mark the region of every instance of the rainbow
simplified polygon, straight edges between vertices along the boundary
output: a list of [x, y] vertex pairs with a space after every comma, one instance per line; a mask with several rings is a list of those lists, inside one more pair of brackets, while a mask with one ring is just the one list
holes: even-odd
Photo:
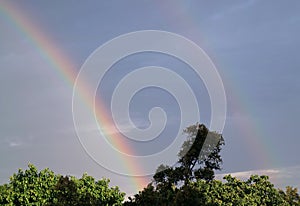
[[[46, 62], [53, 67], [66, 83], [67, 83], [72, 89], [77, 77], [76, 67], [66, 53], [52, 40], [50, 36], [43, 32], [42, 27], [38, 24], [17, 6], [8, 1], [0, 1], [0, 14], [5, 17], [7, 22], [12, 25], [20, 34], [25, 35], [39, 52]], [[115, 127], [110, 116], [107, 112], [105, 106], [101, 101], [97, 101], [97, 105], [94, 104], [94, 95], [92, 95], [91, 90], [85, 82], [77, 82], [79, 90], [78, 92], [91, 112], [95, 112], [97, 120], [101, 127], [106, 137], [109, 137], [114, 146], [120, 151], [129, 154], [133, 154], [134, 150], [124, 141], [120, 133], [116, 132], [112, 132], [111, 130], [118, 131]], [[133, 171], [139, 171], [140, 174], [143, 174], [142, 170], [137, 163], [129, 159], [120, 157], [120, 163], [123, 163], [129, 174]], [[138, 191], [147, 185], [147, 178], [139, 177], [130, 177], [137, 191]]]
[[[76, 80], [77, 74], [76, 67], [69, 56], [52, 40], [50, 36], [45, 34], [40, 26], [17, 6], [8, 1], [1, 1], [0, 6], [0, 12], [6, 19], [19, 33], [26, 36], [39, 52], [46, 62], [51, 65], [68, 85], [72, 88]], [[110, 137], [110, 140], [116, 148], [128, 154], [132, 154], [134, 150], [124, 141], [121, 135], [116, 132], [111, 132], [111, 130], [117, 131], [110, 116], [106, 110], [105, 106], [101, 101], [97, 101], [96, 107], [94, 109], [94, 100], [91, 91], [92, 91], [85, 82], [77, 82], [79, 93], [92, 113], [95, 110], [96, 117], [104, 132], [106, 137]], [[253, 153], [258, 161], [263, 164], [271, 163], [271, 164], [275, 163], [274, 156], [275, 152], [268, 148], [268, 143], [264, 141], [263, 132], [257, 123], [250, 119], [240, 126], [243, 133], [247, 134], [246, 142], [250, 145], [248, 146], [256, 151]], [[231, 93], [230, 97], [236, 97], [233, 101], [237, 110], [246, 111], [251, 108], [243, 99], [243, 94], [237, 90], [238, 86], [234, 85], [234, 81], [227, 79], [223, 73], [222, 77], [230, 88], [226, 92]], [[126, 166], [129, 174], [132, 171], [142, 171], [138, 164], [129, 159], [120, 157], [120, 161]], [[185, 13], [184, 9], [185, 5], [174, 3], [174, 10], [166, 10], [158, 5], [161, 12], [175, 18], [179, 18], [171, 11], [181, 11], [181, 13]], [[138, 177], [132, 177], [132, 181], [138, 191], [147, 184], [146, 178]], [[190, 27], [197, 24], [196, 20], [188, 14], [181, 16], [182, 19], [177, 22], [183, 22]], [[200, 36], [199, 32], [192, 31], [195, 33]]]
[[[226, 85], [226, 92], [233, 100], [234, 107], [237, 111], [241, 111], [249, 114], [250, 119], [244, 119], [242, 126], [239, 121], [234, 121], [234, 123], [239, 124], [239, 128], [243, 134], [247, 134], [246, 135], [245, 141], [253, 151], [253, 159], [257, 160], [259, 167], [267, 165], [275, 165], [279, 162], [276, 158], [276, 152], [270, 147], [268, 142], [264, 139], [265, 134], [258, 121], [252, 120], [255, 119], [251, 115], [253, 109], [245, 99], [243, 92], [239, 90], [240, 86], [236, 84], [234, 80], [229, 78], [225, 73], [222, 73], [222, 80]], [[176, 25], [180, 24], [184, 24], [184, 28], [193, 28], [195, 29], [191, 32], [187, 29], [184, 34], [193, 37], [201, 41], [205, 41], [200, 31], [199, 22], [201, 19], [188, 12], [188, 7], [191, 6], [182, 1], [177, 1], [172, 4], [172, 8], [167, 7], [157, 4], [157, 8], [159, 9], [160, 13], [168, 16], [167, 20], [168, 19], [178, 19], [173, 22], [168, 22], [171, 24], [176, 23]], [[182, 15], [178, 15], [179, 12]], [[225, 138], [226, 141], [226, 135]]]
[[[242, 125], [238, 119], [232, 121], [240, 126], [238, 127], [245, 136], [245, 141], [254, 152], [252, 154], [254, 159], [258, 161], [258, 166], [260, 167], [264, 167], [264, 165], [274, 165], [275, 161], [270, 154], [272, 153], [271, 149], [266, 150], [268, 144], [264, 141], [263, 134], [263, 130], [259, 128], [259, 127], [258, 123], [254, 123], [251, 116], [249, 118], [245, 118], [244, 117]], [[241, 98], [238, 99], [236, 94], [239, 94], [240, 97], [243, 95], [234, 88], [239, 88], [231, 81], [227, 80], [227, 88], [229, 88], [228, 92], [226, 93], [230, 95], [232, 99], [233, 105], [236, 111], [244, 111], [248, 110], [245, 108], [250, 108], [250, 106], [242, 106], [249, 104], [243, 100], [247, 98]], [[226, 82], [226, 77], [225, 80]]]

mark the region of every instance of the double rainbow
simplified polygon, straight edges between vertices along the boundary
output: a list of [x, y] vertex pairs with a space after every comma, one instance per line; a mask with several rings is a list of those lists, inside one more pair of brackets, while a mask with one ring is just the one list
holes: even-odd
[[[57, 72], [68, 85], [69, 85], [72, 89], [77, 77], [76, 67], [66, 53], [52, 40], [50, 36], [43, 32], [42, 28], [29, 17], [26, 13], [10, 2], [1, 1], [0, 4], [0, 15], [6, 18], [6, 21], [16, 29], [20, 35], [25, 35], [39, 52], [40, 54], [51, 67], [57, 71]], [[90, 92], [92, 91], [86, 83], [77, 81], [78, 87], [78, 92], [91, 112], [95, 111], [96, 118], [106, 136], [109, 137], [114, 146], [119, 150], [132, 155], [134, 151], [124, 140], [114, 125], [110, 116], [107, 112], [105, 107], [101, 101], [97, 101], [94, 109], [94, 95]], [[138, 171], [142, 174], [142, 170], [137, 163], [125, 158], [120, 157], [120, 164], [123, 164], [130, 175], [132, 171]], [[137, 191], [147, 185], [147, 178], [141, 177], [128, 177], [132, 179], [132, 183], [135, 187]]]
[[[44, 32], [41, 26], [36, 23], [20, 8], [8, 1], [0, 1], [0, 15], [4, 17], [9, 24], [14, 26], [18, 33], [27, 37], [47, 63], [53, 67], [66, 83], [71, 87], [74, 85], [77, 75], [76, 67], [72, 61], [68, 56], [51, 38], [51, 37]], [[107, 137], [109, 137], [114, 146], [120, 150], [128, 154], [134, 153], [134, 150], [126, 143], [118, 132], [112, 132], [112, 130], [117, 130], [114, 125], [111, 118], [102, 102], [98, 100], [95, 109], [94, 106], [94, 100], [91, 90], [85, 82], [76, 82], [80, 85], [77, 92], [81, 95], [87, 106], [92, 112], [95, 111], [97, 119]], [[247, 136], [252, 138], [247, 138], [247, 141], [250, 147], [255, 150], [255, 154], [258, 154], [259, 161], [262, 163], [270, 162], [274, 158], [270, 158], [271, 155], [266, 152], [268, 147], [266, 142], [261, 137], [262, 132], [256, 131], [259, 126], [249, 120], [248, 122], [244, 123], [242, 130], [249, 133]], [[120, 157], [120, 161], [125, 165], [129, 173], [132, 171], [142, 171], [138, 164], [129, 160]], [[139, 190], [146, 185], [146, 178], [138, 177], [132, 177], [132, 181], [138, 191]], [[245, 110], [243, 105], [247, 104], [240, 99], [234, 99], [235, 106], [240, 110]], [[227, 81], [228, 85], [233, 85], [227, 92], [233, 92], [233, 96], [240, 96], [237, 91], [234, 91], [234, 83]], [[189, 24], [193, 24], [192, 17], [186, 16], [187, 17], [180, 22], [186, 22]]]

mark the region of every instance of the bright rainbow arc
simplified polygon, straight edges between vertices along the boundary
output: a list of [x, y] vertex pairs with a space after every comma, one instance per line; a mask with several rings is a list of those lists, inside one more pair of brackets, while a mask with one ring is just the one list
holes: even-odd
[[[4, 15], [10, 23], [14, 24], [15, 28], [19, 30], [20, 33], [25, 34], [39, 51], [41, 54], [53, 68], [55, 68], [62, 77], [72, 87], [77, 77], [77, 73], [74, 68], [76, 68], [66, 54], [51, 41], [50, 37], [43, 34], [39, 27], [18, 8], [3, 1], [0, 4], [0, 13], [3, 13]], [[250, 146], [258, 152], [257, 156], [259, 156], [261, 162], [275, 162], [274, 158], [270, 158], [276, 153], [269, 148], [269, 153], [264, 149], [268, 148], [267, 143], [261, 138], [262, 131], [257, 131], [259, 128], [254, 121], [248, 120], [248, 122], [242, 126], [243, 131], [249, 133], [253, 138], [246, 140]], [[95, 111], [98, 122], [104, 125], [109, 125], [108, 129], [113, 129], [111, 120], [107, 114], [105, 107], [101, 101], [97, 101], [97, 105]], [[93, 95], [87, 85], [82, 82], [78, 82], [79, 86], [79, 91], [76, 91], [80, 94], [90, 110], [93, 111], [94, 104]], [[241, 92], [237, 91], [233, 81], [224, 79], [230, 85], [229, 91], [233, 93], [233, 96], [240, 97], [235, 99], [234, 98], [235, 105], [240, 110], [245, 111], [250, 110], [245, 108], [247, 103], [243, 102]], [[111, 137], [111, 142], [122, 151], [129, 154], [133, 151], [129, 146], [115, 140], [123, 139], [117, 133], [112, 135], [110, 134], [105, 136]], [[137, 163], [127, 162], [131, 160], [124, 159], [123, 162], [127, 165], [128, 171], [133, 170], [129, 168], [134, 168], [139, 171]], [[137, 187], [145, 186], [146, 182], [140, 178], [135, 178], [134, 183]], [[183, 19], [188, 25], [196, 24], [194, 19], [187, 15]], [[175, 9], [181, 9], [182, 5], [174, 4]], [[164, 11], [162, 12], [168, 13], [168, 11]], [[105, 126], [103, 130], [105, 133]]]
[[[67, 55], [55, 43], [51, 38], [43, 33], [40, 26], [31, 19], [22, 11], [14, 5], [10, 3], [1, 2], [0, 11], [6, 17], [8, 22], [14, 25], [18, 32], [25, 35], [37, 49], [41, 55], [52, 67], [56, 69], [58, 73], [72, 88], [77, 78], [77, 71], [75, 70], [75, 66]], [[122, 140], [122, 136], [117, 132], [111, 132], [111, 130], [118, 131], [107, 112], [105, 106], [100, 99], [95, 106], [95, 112], [97, 120], [106, 136], [110, 138], [115, 148], [128, 154], [132, 154], [134, 150]], [[77, 81], [79, 91], [77, 91], [86, 104], [90, 111], [94, 113], [94, 96], [91, 91], [92, 91], [86, 83]], [[128, 172], [135, 171], [140, 171], [141, 175], [143, 170], [139, 167], [138, 163], [133, 162], [129, 159], [120, 157], [120, 163], [123, 163]], [[147, 185], [146, 178], [140, 177], [131, 177], [137, 191]]]

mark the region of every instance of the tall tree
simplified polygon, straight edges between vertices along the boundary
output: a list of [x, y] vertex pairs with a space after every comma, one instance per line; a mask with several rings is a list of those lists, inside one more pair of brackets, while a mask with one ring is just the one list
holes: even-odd
[[202, 125], [193, 125], [185, 129], [183, 133], [187, 135], [187, 140], [183, 144], [181, 149], [178, 154], [179, 159], [177, 165], [173, 167], [162, 165], [158, 167], [157, 171], [153, 177], [155, 182], [157, 185], [166, 184], [170, 187], [176, 185], [182, 181], [186, 184], [190, 181], [199, 179], [203, 179], [207, 181], [211, 181], [214, 177], [214, 170], [220, 170], [221, 168], [222, 159], [220, 155], [221, 147], [224, 143], [223, 137], [219, 134], [208, 130], [205, 125], [201, 124]]
[[179, 158], [180, 158], [179, 162], [184, 169], [185, 173], [185, 181], [192, 179], [203, 179], [209, 181], [214, 178], [214, 170], [221, 170], [222, 159], [220, 155], [221, 147], [224, 143], [223, 136], [217, 133], [209, 131], [205, 126], [206, 125], [200, 124], [202, 125], [193, 125], [185, 129], [183, 133], [187, 135], [187, 140], [183, 144], [181, 149], [178, 154]]
[[[203, 124], [199, 125], [197, 124], [186, 128], [183, 133], [187, 135], [187, 139], [183, 144], [181, 149], [178, 154], [179, 159], [176, 166], [172, 167], [165, 165], [160, 165], [153, 177], [154, 182], [150, 184], [141, 192], [135, 195], [134, 198], [125, 204], [132, 205], [173, 205], [177, 195], [179, 195], [180, 191], [184, 188], [184, 192], [191, 191], [189, 186], [194, 182], [201, 180], [208, 182], [212, 181], [214, 177], [214, 170], [219, 169], [222, 162], [221, 156], [219, 154], [224, 141], [221, 135], [214, 132], [210, 132]], [[152, 204], [146, 204], [147, 202]]]

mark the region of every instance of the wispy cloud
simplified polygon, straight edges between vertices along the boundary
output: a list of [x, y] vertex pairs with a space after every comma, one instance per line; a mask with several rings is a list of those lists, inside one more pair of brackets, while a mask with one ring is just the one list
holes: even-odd
[[244, 180], [248, 179], [250, 176], [255, 174], [260, 175], [265, 175], [269, 176], [270, 180], [275, 186], [280, 188], [284, 188], [289, 185], [292, 186], [300, 188], [300, 172], [299, 174], [300, 169], [300, 165], [296, 165], [296, 166], [280, 168], [265, 169], [259, 170], [253, 170], [237, 172], [222, 174], [215, 175], [217, 179], [222, 179], [225, 175], [229, 175], [230, 174], [235, 177], [239, 179]]
[[240, 3], [233, 5], [232, 6], [227, 8], [228, 9], [223, 9], [223, 10], [216, 13], [212, 16], [212, 19], [215, 20], [220, 19], [225, 16], [228, 15], [229, 15], [236, 12], [241, 11], [253, 5], [256, 1], [257, 0], [250, 0], [246, 1], [240, 1]]
[[23, 137], [15, 136], [10, 136], [12, 137], [7, 137], [3, 139], [2, 143], [8, 147], [13, 148], [17, 148], [30, 145], [30, 141], [31, 143], [33, 138], [32, 136]]
[[15, 141], [11, 141], [10, 143], [9, 141], [9, 147], [17, 147], [22, 146], [23, 143], [19, 141], [20, 142]]

